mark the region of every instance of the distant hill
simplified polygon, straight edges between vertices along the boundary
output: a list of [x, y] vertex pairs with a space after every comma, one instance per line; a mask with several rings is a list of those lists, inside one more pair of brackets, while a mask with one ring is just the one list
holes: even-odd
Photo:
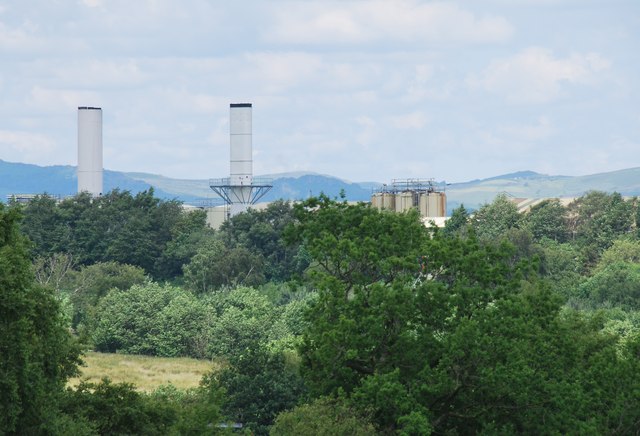
[[[309, 173], [286, 173], [286, 175], [272, 175], [266, 176], [273, 180], [273, 187], [261, 201], [272, 201], [277, 199], [296, 200], [304, 199], [314, 195], [318, 195], [322, 192], [331, 197], [339, 196], [341, 189], [345, 191], [347, 198], [352, 201], [369, 201], [372, 190], [369, 186], [363, 187], [356, 183], [347, 182], [331, 176]], [[143, 173], [123, 173], [129, 178], [140, 181], [159, 189], [186, 202], [196, 202], [204, 200], [209, 200], [215, 202], [217, 198], [209, 186], [209, 180], [173, 179], [158, 175]]]
[[[7, 196], [11, 194], [39, 194], [46, 193], [51, 195], [63, 197], [73, 195], [77, 192], [77, 183], [76, 166], [51, 166], [43, 167], [31, 164], [13, 163], [0, 160], [0, 201], [5, 201]], [[104, 188], [106, 193], [114, 189], [127, 190], [135, 193], [149, 189], [151, 185], [129, 177], [124, 173], [104, 170]], [[156, 194], [162, 198], [172, 198], [169, 194], [156, 188]]]
[[[30, 164], [13, 163], [0, 160], [0, 201], [4, 201], [9, 194], [47, 194], [63, 197], [74, 195], [77, 190], [76, 166], [48, 166], [44, 167]], [[209, 187], [208, 179], [195, 180], [183, 179], [174, 179], [155, 174], [119, 172], [104, 170], [104, 188], [106, 193], [116, 188], [136, 193], [153, 187], [157, 197], [165, 199], [177, 199], [187, 203], [197, 204], [203, 202], [214, 204], [223, 203]], [[367, 182], [365, 187], [330, 176], [311, 173], [287, 173], [283, 175], [269, 175], [273, 180], [273, 188], [262, 200], [271, 201], [278, 199], [299, 200], [323, 192], [332, 197], [337, 197], [343, 189], [349, 201], [369, 201], [374, 184]]]
[[505, 193], [511, 197], [522, 198], [547, 198], [578, 197], [589, 191], [594, 190], [609, 192], [617, 192], [625, 196], [635, 196], [640, 195], [640, 167], [616, 171], [583, 176], [550, 176], [529, 171], [525, 171], [468, 182], [448, 185], [446, 189], [447, 193], [448, 209], [453, 209], [461, 204], [470, 209], [476, 209], [485, 203], [491, 202], [498, 193]]
[[[447, 185], [446, 189], [449, 211], [462, 204], [470, 210], [476, 209], [485, 203], [490, 202], [500, 193], [519, 198], [577, 197], [591, 190], [618, 192], [626, 196], [640, 196], [640, 167], [611, 172], [582, 176], [551, 176], [528, 171], [522, 171], [479, 180]], [[13, 163], [0, 160], [0, 201], [5, 201], [7, 194], [30, 194], [47, 193], [63, 197], [75, 194], [77, 188], [76, 168], [72, 166], [42, 166], [20, 163]], [[269, 175], [273, 180], [273, 189], [264, 197], [263, 202], [279, 199], [298, 200], [323, 193], [336, 198], [343, 189], [349, 201], [369, 201], [372, 190], [382, 185], [376, 182], [350, 182], [331, 176], [314, 173], [295, 172]], [[173, 179], [159, 175], [143, 173], [128, 173], [105, 170], [104, 184], [106, 192], [116, 188], [136, 193], [153, 187], [157, 196], [164, 199], [177, 199], [186, 203], [197, 204], [204, 202], [220, 205], [220, 200], [209, 187], [208, 180]]]

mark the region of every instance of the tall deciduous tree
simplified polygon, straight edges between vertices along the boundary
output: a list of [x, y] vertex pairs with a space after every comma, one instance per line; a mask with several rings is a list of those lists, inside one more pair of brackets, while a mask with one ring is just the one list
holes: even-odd
[[272, 203], [265, 210], [255, 210], [251, 209], [245, 213], [239, 214], [224, 223], [220, 230], [220, 235], [226, 246], [230, 248], [241, 246], [261, 256], [264, 260], [264, 272], [266, 280], [278, 282], [285, 281], [292, 276], [302, 271], [307, 266], [298, 255], [299, 245], [295, 244], [287, 245], [283, 238], [283, 233], [286, 227], [295, 220], [293, 208], [289, 202], [277, 201]]
[[524, 215], [524, 226], [531, 231], [536, 241], [539, 241], [545, 238], [561, 243], [567, 241], [567, 209], [562, 205], [558, 199], [549, 199], [535, 205]]
[[446, 221], [444, 230], [443, 231], [445, 235], [453, 235], [462, 233], [465, 230], [469, 223], [470, 215], [462, 203], [458, 208], [454, 209], [452, 213], [450, 218]]
[[198, 302], [193, 294], [168, 285], [162, 286], [154, 283], [150, 283], [142, 286], [136, 285], [127, 290], [113, 289], [98, 305], [95, 316], [95, 327], [92, 333], [97, 351], [167, 356], [183, 356], [204, 357], [202, 340], [206, 333], [206, 307]]
[[54, 200], [46, 197], [37, 198], [23, 209], [26, 217], [23, 227], [24, 232], [35, 242], [34, 250], [37, 255], [48, 256], [55, 252], [70, 253], [79, 264], [88, 265], [98, 262], [114, 261], [139, 266], [153, 276], [159, 278], [167, 278], [164, 264], [158, 261], [175, 233], [174, 229], [183, 218], [182, 206], [176, 201], [161, 201], [153, 196], [153, 189], [132, 196], [130, 192], [115, 190], [95, 199], [86, 193], [79, 194], [56, 205]]
[[581, 246], [589, 263], [593, 265], [605, 249], [612, 245], [613, 241], [632, 231], [633, 215], [632, 217], [633, 203], [624, 200], [620, 194], [616, 193], [611, 194], [592, 190], [569, 205], [570, 231], [572, 239]]
[[79, 351], [64, 326], [58, 304], [50, 291], [35, 284], [30, 265], [27, 242], [17, 229], [20, 215], [19, 209], [8, 210], [0, 203], [0, 333], [0, 420], [0, 434], [42, 434], [55, 418], [56, 411], [55, 407], [57, 395], [61, 393], [67, 378], [75, 373]]
[[326, 278], [332, 277], [337, 279], [346, 286], [346, 292], [354, 286], [371, 284], [379, 281], [390, 283], [398, 277], [419, 271], [422, 263], [421, 256], [421, 248], [428, 233], [418, 218], [416, 210], [401, 215], [386, 211], [381, 212], [364, 204], [350, 205], [345, 202], [336, 202], [324, 196], [306, 201], [295, 206], [295, 214], [298, 222], [287, 230], [286, 237], [290, 243], [302, 243], [313, 261], [312, 268]]
[[[407, 215], [382, 214], [362, 206], [325, 203], [307, 202], [298, 230], [317, 263], [323, 265], [316, 283], [319, 296], [308, 315], [310, 323], [301, 346], [305, 378], [315, 395], [345, 394], [356, 408], [369, 412], [380, 431], [409, 434], [486, 433], [604, 433], [631, 430], [640, 418], [640, 400], [633, 394], [640, 388], [639, 361], [633, 357], [635, 342], [627, 343], [627, 354], [620, 354], [617, 338], [600, 332], [601, 326], [561, 309], [561, 301], [538, 277], [525, 257], [514, 263], [514, 247], [508, 243], [490, 244], [477, 242], [472, 232], [467, 238], [444, 237], [436, 230], [429, 238], [421, 237], [416, 248], [415, 234]], [[406, 268], [393, 275], [352, 273], [350, 268], [384, 272], [386, 266], [409, 265], [418, 251], [421, 269]], [[610, 378], [613, 373], [623, 382], [615, 399], [604, 397], [599, 392], [613, 392]], [[376, 254], [368, 255], [358, 247], [382, 247]], [[388, 234], [393, 234], [397, 243], [392, 249], [384, 243]], [[603, 370], [593, 372], [594, 364]]]
[[492, 203], [483, 205], [479, 210], [474, 213], [471, 221], [479, 238], [488, 241], [493, 241], [501, 239], [505, 232], [513, 228], [519, 227], [521, 223], [521, 217], [514, 203], [513, 204], [505, 194], [501, 194], [496, 197]]
[[255, 286], [264, 283], [264, 260], [262, 256], [252, 252], [243, 246], [237, 246], [229, 249], [220, 239], [206, 241], [197, 251], [189, 263], [184, 266], [184, 273], [185, 281], [191, 290], [200, 294], [212, 291], [224, 286], [233, 286], [238, 285]]

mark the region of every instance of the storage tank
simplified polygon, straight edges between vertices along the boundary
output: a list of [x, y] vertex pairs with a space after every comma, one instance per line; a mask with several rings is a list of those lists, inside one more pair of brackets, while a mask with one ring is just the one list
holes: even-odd
[[397, 194], [396, 193], [395, 208], [395, 212], [404, 212], [412, 208], [414, 204], [413, 199], [413, 192], [402, 192]]
[[428, 193], [424, 192], [419, 194], [419, 212], [422, 217], [427, 217], [429, 216], [428, 211]]
[[446, 212], [446, 195], [442, 192], [432, 192], [428, 194], [427, 214], [424, 216], [431, 217], [444, 217]]
[[395, 210], [395, 194], [387, 192], [382, 193], [382, 208], [388, 210]]
[[371, 198], [371, 206], [379, 210], [383, 209], [382, 208], [382, 193], [374, 193]]
[[440, 198], [439, 205], [439, 212], [438, 216], [441, 217], [446, 217], [447, 207], [446, 193], [444, 192], [440, 192], [439, 194]]
[[98, 107], [86, 107], [78, 107], [78, 164], [77, 169], [78, 193], [83, 192], [87, 192], [96, 197], [102, 195], [103, 191], [103, 155], [102, 132], [102, 110]]

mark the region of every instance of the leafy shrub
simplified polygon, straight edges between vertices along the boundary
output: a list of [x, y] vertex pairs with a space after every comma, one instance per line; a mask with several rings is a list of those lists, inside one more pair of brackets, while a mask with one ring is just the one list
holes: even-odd
[[191, 294], [179, 288], [166, 285], [162, 286], [154, 282], [143, 286], [137, 285], [127, 290], [113, 290], [101, 301], [96, 310], [96, 320], [93, 336], [96, 350], [106, 352], [122, 352], [132, 354], [144, 354], [170, 357], [177, 356], [203, 357], [203, 348], [202, 343], [207, 316], [206, 307]]

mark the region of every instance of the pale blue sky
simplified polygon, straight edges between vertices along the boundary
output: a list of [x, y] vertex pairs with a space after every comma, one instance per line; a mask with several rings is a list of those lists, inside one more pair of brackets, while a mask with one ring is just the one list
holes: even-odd
[[254, 174], [312, 170], [352, 180], [385, 182], [393, 178], [420, 177], [457, 182], [528, 169], [548, 174], [581, 175], [640, 166], [640, 0], [482, 0], [451, 2], [405, 0], [363, 1], [46, 0], [16, 1], [0, 0], [0, 159], [45, 165], [76, 164], [76, 107], [101, 105], [104, 115], [104, 166], [110, 170], [151, 172], [177, 178], [223, 177], [229, 173], [228, 107], [230, 102], [253, 102]]

